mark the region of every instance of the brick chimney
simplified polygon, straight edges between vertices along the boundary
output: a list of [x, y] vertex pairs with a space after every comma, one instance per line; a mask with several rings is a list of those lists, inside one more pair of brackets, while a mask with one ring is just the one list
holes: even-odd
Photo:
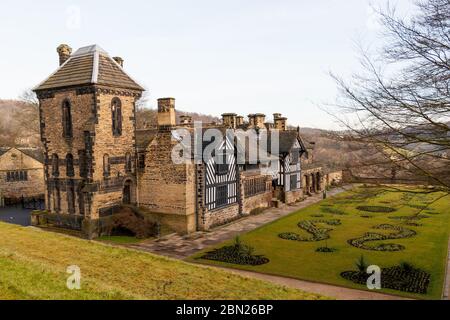
[[158, 128], [172, 127], [176, 125], [175, 99], [173, 98], [160, 98], [162, 99], [158, 99]]
[[192, 123], [192, 117], [187, 115], [184, 115], [180, 116], [180, 123], [183, 125], [191, 125]]
[[274, 125], [275, 129], [282, 131], [286, 131], [287, 129], [287, 119], [286, 117], [282, 117], [280, 113], [275, 113], [274, 116]]
[[256, 113], [258, 114], [254, 114], [254, 125], [256, 128], [263, 129], [265, 128], [265, 123], [266, 115], [261, 113]]
[[60, 66], [66, 62], [70, 57], [72, 53], [72, 48], [66, 44], [60, 44], [62, 45], [58, 46], [57, 50], [59, 57], [59, 64]]
[[224, 113], [226, 114], [222, 114], [222, 119], [223, 123], [226, 127], [235, 129], [236, 127], [236, 120], [237, 114], [233, 113]]
[[242, 116], [237, 116], [236, 119], [236, 126], [239, 127], [243, 125], [244, 123], [244, 117]]
[[124, 64], [124, 62], [123, 58], [119, 57], [113, 57], [113, 58], [117, 63], [118, 64], [123, 68]]

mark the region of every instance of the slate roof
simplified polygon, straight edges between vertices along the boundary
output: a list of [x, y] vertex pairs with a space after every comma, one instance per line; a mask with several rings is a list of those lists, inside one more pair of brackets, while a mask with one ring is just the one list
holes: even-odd
[[146, 149], [147, 147], [153, 140], [156, 136], [158, 131], [156, 130], [158, 129], [139, 129], [141, 130], [136, 130], [136, 145], [138, 149]]
[[[14, 148], [16, 149], [28, 156], [40, 162], [40, 163], [44, 163], [44, 155], [42, 150], [38, 148]], [[0, 156], [1, 156], [13, 148], [7, 147], [0, 147]]]
[[136, 81], [132, 79], [116, 61], [109, 56], [107, 52], [97, 45], [93, 45], [78, 49], [63, 65], [61, 65], [57, 71], [51, 75], [34, 89], [35, 91], [85, 85], [89, 85], [96, 84], [104, 86], [142, 91], [145, 91]]

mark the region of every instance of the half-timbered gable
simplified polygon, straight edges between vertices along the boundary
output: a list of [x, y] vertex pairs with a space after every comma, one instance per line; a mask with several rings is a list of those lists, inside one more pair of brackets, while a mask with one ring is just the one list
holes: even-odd
[[205, 194], [205, 203], [208, 210], [213, 210], [237, 203], [238, 199], [238, 183], [235, 148], [234, 141], [232, 141], [230, 137], [226, 136], [221, 144], [217, 148], [217, 154], [209, 159], [205, 159], [206, 171]]

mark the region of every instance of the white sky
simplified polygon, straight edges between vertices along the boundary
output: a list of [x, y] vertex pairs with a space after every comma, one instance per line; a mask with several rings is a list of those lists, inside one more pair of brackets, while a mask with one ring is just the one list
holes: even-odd
[[[78, 47], [97, 43], [113, 56], [123, 56], [126, 71], [147, 88], [150, 94], [150, 106], [154, 107], [157, 98], [170, 96], [177, 98], [177, 109], [216, 115], [226, 112], [235, 112], [246, 116], [250, 113], [266, 113], [271, 120], [273, 113], [279, 112], [288, 117], [289, 124], [320, 128], [337, 128], [330, 117], [317, 107], [322, 104], [335, 101], [337, 87], [328, 75], [329, 71], [345, 75], [359, 70], [355, 41], [361, 40], [366, 44], [375, 46], [380, 44], [379, 30], [370, 5], [384, 5], [386, 0], [321, 0], [265, 1], [261, 0], [147, 1], [63, 1], [38, 1], [2, 0], [0, 4], [0, 99], [17, 98], [21, 92], [38, 84], [58, 67], [56, 48], [60, 43], [68, 43], [75, 51]], [[411, 11], [413, 0], [393, 0], [401, 12], [406, 14]]]

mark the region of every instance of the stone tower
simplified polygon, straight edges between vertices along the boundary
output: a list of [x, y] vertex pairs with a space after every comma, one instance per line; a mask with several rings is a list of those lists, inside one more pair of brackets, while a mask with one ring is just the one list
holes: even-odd
[[120, 205], [136, 203], [135, 154], [135, 102], [145, 90], [123, 71], [123, 59], [120, 64], [97, 45], [84, 47], [71, 54], [72, 50], [66, 45], [62, 45], [58, 47], [60, 68], [34, 89], [39, 99], [41, 137], [45, 150], [46, 204], [47, 211], [58, 216], [64, 216], [59, 222], [69, 227], [81, 230], [87, 235], [91, 237], [99, 233], [97, 220], [114, 213]]

